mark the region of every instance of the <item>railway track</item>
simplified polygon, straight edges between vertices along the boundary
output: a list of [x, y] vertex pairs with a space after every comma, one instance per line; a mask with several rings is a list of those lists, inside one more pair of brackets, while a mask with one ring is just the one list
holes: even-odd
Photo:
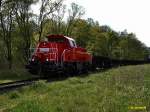
[[[13, 81], [15, 82], [1, 83], [0, 86], [0, 93], [2, 93], [13, 90], [20, 88], [24, 86], [26, 86], [31, 85], [40, 80], [45, 80], [45, 82], [50, 83], [56, 81], [60, 81], [64, 80], [69, 77], [72, 77], [70, 76], [66, 76], [66, 74], [63, 78], [62, 76], [60, 77], [56, 77], [56, 76], [49, 78], [45, 77], [41, 77], [33, 78], [25, 80]], [[106, 69], [98, 69], [96, 70], [95, 71], [95, 72], [102, 71]], [[81, 76], [84, 75], [86, 74], [84, 74], [80, 73], [82, 74], [77, 74]], [[94, 72], [93, 70], [92, 72]]]
[[4, 83], [0, 84], [0, 92], [4, 92], [8, 91], [19, 88], [25, 86], [30, 85], [40, 80], [41, 79], [43, 79], [39, 77], [37, 78], [33, 78], [25, 80], [16, 81], [7, 83]]

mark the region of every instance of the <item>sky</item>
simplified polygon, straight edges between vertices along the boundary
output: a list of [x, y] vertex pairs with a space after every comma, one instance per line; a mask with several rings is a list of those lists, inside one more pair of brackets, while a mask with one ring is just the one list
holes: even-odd
[[85, 19], [88, 18], [92, 18], [100, 23], [100, 25], [108, 25], [114, 30], [119, 32], [125, 30], [126, 28], [128, 33], [132, 32], [136, 34], [137, 38], [147, 46], [150, 47], [150, 6], [150, 0], [65, 0], [65, 2], [64, 3], [69, 6], [72, 2], [74, 2], [84, 7], [86, 13], [85, 14], [83, 18]]

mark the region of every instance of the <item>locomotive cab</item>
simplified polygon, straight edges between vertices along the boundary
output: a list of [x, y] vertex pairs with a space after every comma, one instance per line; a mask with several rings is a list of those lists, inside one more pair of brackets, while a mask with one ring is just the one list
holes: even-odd
[[65, 37], [69, 40], [68, 41], [71, 48], [76, 48], [77, 46], [75, 40], [71, 38], [67, 37]]
[[76, 70], [83, 67], [79, 66], [82, 64], [90, 64], [92, 59], [91, 55], [87, 53], [85, 49], [77, 46], [75, 40], [69, 37], [61, 35], [48, 35], [46, 41], [40, 42], [39, 43], [36, 48], [36, 49], [31, 58], [28, 65], [27, 64], [27, 69], [32, 73], [36, 74], [42, 71], [42, 72], [57, 71], [67, 71], [67, 73], [69, 68], [69, 71], [78, 71]]

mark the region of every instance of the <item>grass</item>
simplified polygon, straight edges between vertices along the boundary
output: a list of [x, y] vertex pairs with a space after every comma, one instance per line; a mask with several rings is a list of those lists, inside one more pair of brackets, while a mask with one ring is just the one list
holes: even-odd
[[13, 81], [27, 79], [31, 77], [32, 75], [27, 72], [27, 70], [23, 69], [14, 69], [10, 70], [6, 69], [8, 70], [4, 69], [2, 70], [0, 70], [0, 83], [4, 83]]
[[[63, 81], [59, 81], [51, 83], [47, 83], [40, 81], [35, 84], [28, 87], [21, 88], [21, 89], [10, 92], [4, 94], [0, 94], [0, 111], [7, 112], [147, 112], [150, 107], [150, 65], [139, 65], [135, 66], [130, 66], [115, 68], [104, 72], [96, 73], [90, 75], [85, 77], [77, 77], [69, 78]], [[134, 110], [128, 108], [132, 106], [135, 107], [146, 106], [147, 110]]]

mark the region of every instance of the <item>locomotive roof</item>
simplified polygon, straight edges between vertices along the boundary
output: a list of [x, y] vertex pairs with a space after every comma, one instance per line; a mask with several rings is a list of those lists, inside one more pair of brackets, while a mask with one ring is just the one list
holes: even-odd
[[63, 36], [69, 40], [73, 41], [75, 40], [69, 37], [65, 36]]
[[48, 35], [47, 38], [56, 38], [54, 37], [61, 38], [65, 38], [69, 40], [74, 41], [74, 39], [63, 35]]

